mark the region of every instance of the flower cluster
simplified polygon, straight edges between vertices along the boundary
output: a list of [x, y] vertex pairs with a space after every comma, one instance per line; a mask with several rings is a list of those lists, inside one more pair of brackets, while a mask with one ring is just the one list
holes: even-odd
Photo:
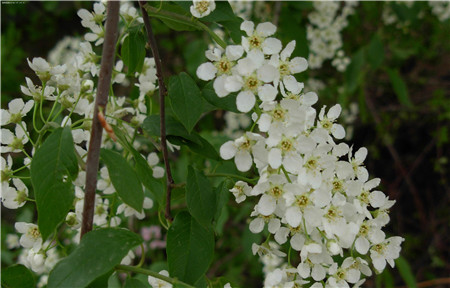
[[[318, 113], [312, 106], [319, 100], [315, 92], [302, 92], [304, 85], [296, 80], [294, 74], [304, 71], [308, 64], [305, 59], [298, 57], [290, 58], [296, 42], [290, 42], [283, 50], [280, 40], [273, 37], [277, 28], [268, 22], [255, 26], [252, 22], [244, 21], [241, 26], [248, 36], [242, 38], [242, 44], [208, 50], [205, 55], [211, 61], [200, 65], [196, 74], [203, 80], [214, 80], [214, 88], [218, 97], [224, 97], [232, 92], [237, 92], [236, 105], [241, 112], [255, 111], [251, 116], [261, 133], [249, 131], [237, 139], [226, 142], [220, 148], [221, 157], [226, 160], [234, 158], [237, 169], [243, 172], [250, 170], [254, 164], [260, 176], [257, 184], [253, 186], [239, 180], [231, 190], [238, 203], [245, 201], [247, 197], [258, 197], [257, 203], [251, 215], [250, 230], [254, 233], [261, 233], [266, 227], [277, 243], [268, 241], [261, 245], [253, 244], [253, 253], [262, 256], [272, 255], [274, 260], [287, 256], [278, 246], [287, 243], [299, 255], [299, 262], [295, 267], [290, 263], [267, 273], [265, 286], [270, 287], [284, 287], [301, 286], [305, 283], [314, 284], [310, 287], [348, 287], [351, 283], [357, 287], [364, 282], [364, 277], [371, 275], [370, 261], [377, 272], [382, 272], [388, 262], [392, 266], [400, 251], [401, 237], [387, 237], [381, 229], [389, 223], [388, 210], [395, 202], [376, 189], [381, 179], [371, 179], [363, 163], [368, 151], [364, 147], [357, 150], [347, 144], [334, 142], [345, 137], [345, 129], [336, 122], [341, 113], [341, 106], [322, 107]], [[343, 262], [335, 262], [336, 256], [344, 258]]]
[[310, 53], [308, 59], [309, 64], [311, 69], [316, 69], [322, 67], [323, 62], [336, 56], [338, 57], [331, 63], [338, 71], [343, 72], [349, 63], [348, 57], [344, 57], [342, 49], [337, 55], [336, 52], [343, 46], [342, 38], [340, 33], [348, 24], [346, 19], [350, 15], [354, 13], [354, 7], [358, 3], [353, 1], [345, 2], [345, 6], [340, 10], [340, 2], [312, 2], [315, 10], [308, 15], [308, 19], [310, 23], [307, 28], [307, 38], [310, 43], [309, 44]]
[[[91, 42], [100, 45], [103, 41], [104, 34], [105, 6], [101, 3], [95, 3], [93, 12], [82, 9], [78, 11], [83, 26], [89, 28], [90, 32], [84, 35], [85, 41], [75, 38], [64, 38], [49, 55], [49, 61], [39, 57], [28, 61], [29, 67], [37, 74], [35, 80], [26, 77], [26, 85], [21, 86], [21, 91], [28, 99], [24, 101], [19, 98], [12, 100], [6, 109], [1, 110], [1, 183], [1, 200], [4, 207], [11, 209], [18, 209], [30, 201], [28, 188], [20, 178], [27, 174], [34, 152], [42, 143], [42, 137], [50, 129], [57, 127], [71, 127], [76, 151], [80, 160], [80, 171], [74, 183], [75, 189], [75, 198], [73, 210], [66, 217], [67, 230], [63, 233], [74, 235], [71, 240], [74, 244], [79, 241], [79, 237], [84, 201], [85, 171], [81, 164], [86, 161], [89, 142], [91, 121], [93, 117], [94, 104], [97, 91], [94, 82], [99, 73], [101, 56], [96, 53], [96, 47], [92, 47]], [[130, 99], [120, 95], [110, 95], [110, 101], [104, 114], [107, 122], [133, 135], [147, 116], [147, 101], [156, 89], [156, 70], [153, 58], [146, 58], [142, 70], [135, 74], [139, 95], [136, 99]], [[19, 222], [14, 226], [21, 235], [20, 240], [14, 242], [14, 233], [9, 236], [11, 249], [22, 247], [18, 262], [25, 265], [41, 276], [44, 286], [46, 275], [59, 260], [57, 243], [44, 241], [36, 224]], [[108, 174], [106, 167], [101, 167], [99, 175], [95, 203], [94, 225], [104, 227], [112, 227], [120, 225], [123, 217], [134, 216], [141, 220], [145, 215], [145, 210], [153, 207], [153, 201], [149, 198], [145, 198], [142, 211], [135, 210], [111, 195], [116, 193]], [[130, 3], [121, 3], [120, 18], [124, 22], [119, 36], [123, 39], [128, 33], [125, 28], [142, 23], [142, 18]], [[155, 178], [164, 177], [164, 169], [158, 166], [159, 160], [157, 153], [148, 153], [140, 146], [136, 148], [144, 153]], [[120, 60], [114, 64], [112, 83], [128, 86], [130, 81], [126, 78], [124, 63]], [[111, 137], [104, 137], [102, 147], [114, 147], [121, 150], [120, 145], [112, 141]], [[23, 164], [12, 160], [20, 158], [11, 157], [10, 153], [22, 153], [26, 156]], [[124, 259], [125, 263], [135, 256], [130, 254]], [[30, 127], [22, 120], [27, 117], [33, 121], [28, 121]], [[51, 106], [48, 110], [42, 109]]]

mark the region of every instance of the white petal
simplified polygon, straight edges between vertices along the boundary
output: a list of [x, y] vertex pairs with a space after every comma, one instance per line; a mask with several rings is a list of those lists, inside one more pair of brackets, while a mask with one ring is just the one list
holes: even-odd
[[164, 177], [165, 172], [164, 168], [156, 166], [157, 167], [153, 167], [153, 177], [158, 179]]
[[338, 124], [333, 124], [331, 131], [333, 136], [337, 139], [342, 139], [344, 138], [346, 133], [345, 130], [342, 125]]
[[268, 226], [268, 230], [271, 234], [275, 234], [279, 229], [281, 225], [281, 223], [279, 219], [273, 218], [269, 221]]
[[250, 76], [254, 71], [257, 67], [256, 64], [251, 58], [247, 57], [246, 58], [240, 59], [236, 67], [240, 75], [245, 76]]
[[254, 23], [251, 21], [243, 21], [241, 24], [240, 29], [244, 31], [245, 31], [248, 36], [252, 35], [252, 34], [254, 30]]
[[302, 96], [302, 102], [305, 106], [306, 105], [310, 106], [314, 104], [318, 101], [318, 97], [316, 93], [314, 92], [308, 92]]
[[227, 96], [230, 92], [225, 88], [225, 84], [226, 78], [228, 78], [229, 77], [225, 75], [221, 75], [214, 80], [213, 86], [216, 93], [219, 98], [221, 98]]
[[235, 157], [234, 161], [238, 170], [242, 172], [246, 172], [247, 171], [251, 168], [252, 164], [252, 159], [250, 153], [247, 151], [238, 151], [235, 156]]
[[294, 50], [296, 45], [296, 41], [294, 40], [292, 40], [292, 41], [288, 43], [281, 53], [280, 56], [281, 60], [285, 61], [291, 55]]
[[279, 73], [278, 69], [273, 66], [269, 64], [266, 64], [262, 66], [257, 70], [257, 75], [258, 79], [266, 83], [274, 82], [278, 77], [279, 79]]
[[372, 207], [377, 208], [382, 207], [386, 202], [386, 196], [383, 192], [379, 191], [373, 191], [369, 196], [370, 203]]
[[248, 112], [254, 107], [256, 100], [255, 96], [252, 92], [248, 91], [242, 91], [237, 95], [236, 102], [237, 108], [240, 112], [244, 112], [244, 113]]
[[285, 215], [287, 223], [291, 226], [294, 227], [298, 227], [300, 224], [302, 220], [302, 214], [298, 207], [289, 207], [286, 211]]
[[342, 110], [342, 109], [340, 105], [341, 104], [337, 104], [330, 108], [327, 114], [327, 118], [331, 120], [334, 120], [338, 118]]
[[357, 162], [358, 163], [363, 163], [367, 156], [368, 152], [367, 148], [363, 147], [361, 147], [355, 154], [355, 159]]
[[360, 254], [365, 255], [368, 251], [370, 247], [370, 244], [368, 240], [364, 237], [358, 237], [355, 243], [355, 247], [356, 249]]
[[274, 213], [275, 211], [276, 205], [276, 201], [273, 197], [266, 194], [264, 194], [260, 199], [257, 206], [258, 208], [258, 212], [263, 215], [266, 216], [268, 216]]
[[16, 114], [20, 112], [24, 106], [24, 101], [20, 98], [15, 98], [17, 99], [13, 99], [10, 103], [9, 101], [8, 108], [9, 106], [9, 112], [12, 114]]
[[265, 22], [257, 25], [256, 32], [260, 35], [264, 37], [267, 37], [272, 35], [276, 32], [277, 28], [275, 25], [269, 22]]
[[288, 90], [294, 94], [298, 94], [303, 88], [303, 87], [302, 83], [297, 82], [297, 81], [294, 76], [290, 75], [286, 75], [288, 76], [283, 77], [283, 82], [287, 90]]
[[297, 251], [299, 251], [303, 248], [305, 240], [304, 236], [300, 235], [302, 234], [297, 233], [291, 238], [290, 243], [293, 249]]
[[242, 46], [240, 45], [230, 45], [226, 47], [226, 57], [231, 61], [235, 61], [240, 58], [241, 58], [244, 52], [244, 50]]
[[326, 271], [325, 270], [320, 264], [317, 264], [313, 266], [311, 273], [312, 278], [316, 281], [320, 281], [324, 279], [326, 275]]
[[220, 147], [220, 154], [223, 160], [228, 160], [232, 158], [236, 155], [237, 149], [235, 144], [234, 141], [229, 141], [225, 143]]
[[226, 77], [225, 80], [224, 85], [225, 89], [229, 92], [235, 92], [239, 91], [242, 88], [243, 84], [243, 78], [238, 75], [231, 75], [233, 76]]
[[215, 76], [217, 72], [217, 68], [210, 62], [207, 62], [200, 65], [197, 70], [196, 73], [199, 79], [206, 81], [212, 80]]
[[308, 63], [306, 59], [302, 57], [295, 57], [290, 61], [289, 66], [290, 72], [293, 74], [299, 73], [305, 71], [308, 67]]
[[272, 121], [272, 117], [269, 115], [264, 113], [264, 114], [261, 115], [258, 121], [258, 126], [260, 131], [263, 132], [267, 132], [269, 129]]
[[268, 161], [271, 167], [275, 169], [277, 169], [281, 166], [282, 156], [281, 150], [277, 148], [272, 148], [269, 153], [268, 156]]
[[275, 100], [276, 97], [278, 92], [276, 88], [273, 86], [269, 84], [265, 84], [265, 85], [258, 87], [258, 94], [259, 98], [263, 101], [271, 101]]
[[280, 52], [282, 47], [281, 41], [279, 39], [273, 38], [266, 38], [263, 43], [263, 46], [262, 44], [264, 54], [269, 55], [276, 54]]
[[249, 227], [250, 231], [255, 234], [260, 233], [264, 228], [265, 224], [263, 219], [259, 217], [257, 217], [250, 222]]

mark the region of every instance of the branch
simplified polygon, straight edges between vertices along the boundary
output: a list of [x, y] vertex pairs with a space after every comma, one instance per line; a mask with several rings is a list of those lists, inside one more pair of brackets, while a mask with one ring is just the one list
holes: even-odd
[[171, 172], [170, 165], [168, 157], [168, 153], [166, 137], [165, 114], [165, 97], [167, 93], [163, 78], [163, 74], [161, 60], [156, 42], [149, 19], [147, 12], [144, 6], [147, 3], [144, 1], [139, 1], [148, 38], [148, 43], [151, 48], [152, 52], [155, 62], [157, 73], [156, 73], [158, 80], [159, 90], [160, 112], [160, 128], [161, 144], [166, 173], [166, 187], [167, 185], [166, 198], [165, 217], [170, 223], [173, 219], [171, 215], [171, 193], [172, 187], [174, 183]]
[[[450, 278], [437, 278], [439, 279], [435, 279], [421, 282], [417, 283], [417, 287], [421, 288], [434, 286], [439, 285], [450, 284]], [[402, 286], [399, 288], [407, 288], [407, 286]]]
[[118, 24], [120, 3], [116, 1], [109, 1], [107, 5], [107, 13], [105, 37], [102, 54], [101, 66], [98, 80], [97, 93], [91, 130], [91, 133], [86, 164], [86, 183], [83, 213], [82, 219], [81, 238], [86, 233], [92, 230], [95, 204], [95, 196], [97, 181], [97, 176], [99, 164], [99, 158], [102, 135], [102, 126], [98, 118], [99, 111], [105, 110], [108, 99], [108, 93], [110, 88], [111, 78], [115, 52], [115, 44], [118, 33]]

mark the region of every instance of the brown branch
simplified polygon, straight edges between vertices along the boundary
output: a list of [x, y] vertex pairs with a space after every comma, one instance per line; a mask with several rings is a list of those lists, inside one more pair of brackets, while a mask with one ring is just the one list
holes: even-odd
[[168, 152], [166, 138], [165, 113], [165, 97], [167, 93], [163, 78], [163, 74], [161, 60], [155, 38], [152, 29], [150, 22], [150, 19], [144, 7], [146, 3], [145, 1], [138, 1], [142, 12], [144, 23], [147, 33], [148, 39], [148, 43], [152, 51], [153, 57], [154, 58], [157, 72], [156, 74], [158, 79], [159, 90], [160, 110], [160, 128], [161, 144], [166, 173], [167, 177], [166, 186], [167, 186], [166, 197], [165, 217], [170, 223], [173, 219], [171, 215], [171, 191], [174, 183], [171, 172], [170, 165], [168, 157]]
[[100, 149], [102, 137], [102, 126], [98, 118], [99, 111], [105, 110], [108, 100], [108, 95], [111, 81], [112, 69], [114, 64], [115, 46], [118, 33], [118, 24], [120, 3], [117, 1], [109, 1], [107, 5], [107, 13], [105, 37], [103, 47], [101, 65], [98, 82], [96, 99], [92, 124], [90, 140], [86, 164], [86, 183], [84, 205], [82, 218], [81, 238], [86, 233], [92, 230], [95, 204], [95, 196], [99, 163]]
[[[450, 278], [437, 278], [439, 279], [435, 279], [421, 282], [417, 283], [417, 287], [420, 288], [422, 288], [434, 286], [448, 284], [450, 284]], [[402, 286], [398, 288], [406, 288], [409, 286]]]
[[[419, 193], [416, 188], [404, 166], [398, 153], [391, 143], [385, 142], [385, 144], [395, 163], [395, 165], [400, 172], [407, 185], [409, 190], [413, 197], [416, 207], [418, 211], [420, 220], [423, 228], [428, 226], [427, 217], [425, 211], [422, 201], [421, 201]], [[375, 106], [372, 100], [367, 92], [365, 92], [365, 97], [367, 106], [376, 124], [377, 125], [381, 125], [381, 120], [378, 114]]]

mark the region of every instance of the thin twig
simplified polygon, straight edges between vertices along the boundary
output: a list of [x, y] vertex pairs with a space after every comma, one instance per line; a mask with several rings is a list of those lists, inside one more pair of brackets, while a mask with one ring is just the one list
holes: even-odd
[[107, 13], [105, 37], [103, 47], [101, 65], [98, 82], [97, 93], [91, 130], [90, 140], [86, 164], [86, 188], [84, 201], [83, 216], [81, 232], [81, 238], [86, 233], [92, 230], [95, 204], [95, 194], [97, 182], [97, 176], [99, 164], [99, 159], [102, 136], [102, 126], [98, 118], [99, 109], [105, 110], [108, 99], [108, 93], [110, 88], [112, 69], [114, 64], [115, 44], [118, 33], [118, 24], [120, 3], [117, 1], [109, 1], [107, 5]]
[[[391, 143], [385, 142], [386, 147], [394, 160], [395, 164], [400, 172], [407, 185], [409, 190], [412, 195], [417, 209], [419, 214], [419, 217], [421, 221], [422, 227], [427, 227], [427, 218], [423, 204], [420, 198], [419, 194], [403, 164], [400, 157], [398, 153]], [[366, 91], [365, 96], [367, 106], [376, 124], [377, 125], [381, 125], [381, 120], [378, 114], [375, 106], [372, 100]]]
[[[417, 283], [417, 287], [420, 288], [429, 287], [439, 285], [450, 284], [450, 278], [437, 278], [439, 279], [435, 279], [421, 282]], [[406, 288], [409, 286], [402, 286], [399, 288]]]
[[161, 144], [166, 173], [167, 185], [166, 198], [165, 217], [170, 223], [173, 219], [171, 215], [171, 191], [174, 183], [171, 172], [170, 165], [168, 157], [168, 152], [166, 138], [165, 113], [165, 97], [167, 93], [163, 78], [163, 74], [161, 60], [156, 42], [149, 19], [147, 12], [143, 6], [147, 3], [144, 1], [139, 1], [148, 38], [148, 43], [151, 48], [156, 67], [159, 89], [160, 111], [160, 128]]
[[278, 26], [278, 24], [280, 16], [282, 6], [283, 2], [279, 1], [276, 1], [274, 5], [274, 11], [273, 16], [274, 14], [272, 21], [275, 26]]

